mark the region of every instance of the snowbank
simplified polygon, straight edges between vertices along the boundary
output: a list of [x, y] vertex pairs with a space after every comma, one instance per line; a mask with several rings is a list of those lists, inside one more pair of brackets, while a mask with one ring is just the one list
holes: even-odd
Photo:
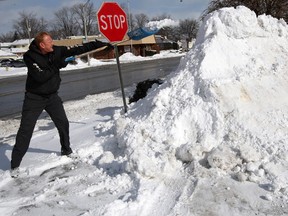
[[[244, 7], [225, 8], [215, 12], [206, 17], [197, 37], [194, 47], [181, 62], [177, 72], [171, 75], [159, 88], [151, 90], [150, 94], [144, 99], [131, 106], [127, 115], [117, 117], [117, 133], [119, 145], [124, 149], [128, 158], [127, 171], [136, 172], [142, 177], [149, 178], [170, 178], [180, 172], [187, 173], [199, 181], [211, 181], [220, 183], [221, 179], [225, 178], [241, 182], [253, 182], [256, 188], [261, 187], [272, 194], [261, 196], [262, 198], [277, 201], [282, 200], [287, 210], [288, 192], [288, 156], [287, 152], [288, 132], [287, 128], [288, 120], [288, 78], [287, 74], [288, 44], [288, 25], [282, 20], [278, 20], [266, 15], [256, 17], [255, 13]], [[194, 209], [209, 207], [205, 205], [201, 207], [195, 204]], [[222, 209], [217, 215], [222, 215], [226, 211]]]

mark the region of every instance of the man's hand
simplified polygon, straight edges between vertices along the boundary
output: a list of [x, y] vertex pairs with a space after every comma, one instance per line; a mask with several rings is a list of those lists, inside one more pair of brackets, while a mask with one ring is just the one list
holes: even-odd
[[112, 44], [108, 43], [106, 45], [108, 49], [114, 49], [114, 46]]
[[107, 46], [108, 49], [114, 49], [114, 46], [112, 44], [100, 41], [100, 40], [95, 39], [95, 41], [98, 47], [99, 45], [99, 48], [105, 46]]

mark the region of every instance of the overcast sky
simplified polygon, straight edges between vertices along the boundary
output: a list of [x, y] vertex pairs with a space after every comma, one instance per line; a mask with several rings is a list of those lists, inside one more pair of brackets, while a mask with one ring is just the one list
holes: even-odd
[[[136, 14], [142, 13], [146, 14], [150, 19], [154, 16], [161, 15], [165, 13], [169, 15], [176, 20], [189, 18], [198, 19], [201, 14], [207, 7], [210, 0], [113, 0], [109, 2], [118, 2], [119, 4], [126, 3], [129, 7], [131, 13]], [[77, 3], [84, 3], [88, 0], [0, 0], [0, 34], [6, 33], [12, 30], [13, 21], [19, 19], [19, 12], [34, 12], [39, 18], [42, 17], [50, 21], [53, 17], [55, 12], [65, 6], [69, 6], [73, 5]], [[98, 0], [90, 0], [90, 2], [93, 2], [95, 8], [98, 9], [102, 3], [108, 1]]]

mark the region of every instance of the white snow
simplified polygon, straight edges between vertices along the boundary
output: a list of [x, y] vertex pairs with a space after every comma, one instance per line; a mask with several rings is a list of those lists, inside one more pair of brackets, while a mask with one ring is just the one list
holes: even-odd
[[[9, 161], [20, 119], [10, 119], [0, 122], [1, 131], [0, 210], [2, 215], [78, 215], [133, 216], [217, 215], [217, 216], [288, 215], [288, 156], [287, 152], [288, 132], [287, 128], [288, 120], [288, 78], [287, 74], [288, 44], [288, 26], [284, 21], [263, 15], [256, 17], [255, 13], [244, 7], [235, 8], [224, 8], [209, 15], [202, 24], [193, 49], [182, 59], [177, 71], [168, 76], [162, 86], [150, 88], [148, 96], [129, 106], [128, 113], [123, 113], [120, 91], [88, 96], [83, 100], [64, 103], [70, 123], [72, 148], [80, 155], [80, 162], [72, 164], [69, 158], [59, 156], [59, 138], [56, 130], [47, 116], [43, 115], [37, 124], [30, 147], [21, 164], [21, 178], [11, 179], [9, 175]], [[126, 89], [127, 93], [134, 91], [132, 87]]]

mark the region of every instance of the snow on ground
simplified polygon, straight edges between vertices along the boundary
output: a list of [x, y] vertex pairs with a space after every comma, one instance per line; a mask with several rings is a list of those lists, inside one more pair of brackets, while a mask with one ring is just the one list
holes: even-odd
[[[283, 21], [264, 15], [256, 17], [255, 13], [244, 7], [222, 9], [207, 16], [202, 25], [193, 49], [182, 59], [177, 71], [168, 76], [160, 87], [154, 86], [149, 92], [148, 96], [129, 106], [128, 113], [123, 113], [120, 91], [88, 96], [83, 100], [67, 102], [65, 106], [71, 127], [71, 142], [80, 159], [75, 161], [65, 157], [59, 157], [59, 141], [57, 132], [48, 117], [44, 114], [38, 122], [32, 139], [30, 148], [24, 158], [21, 168], [22, 176], [16, 180], [9, 177], [9, 161], [20, 119], [1, 120], [0, 209], [2, 215], [103, 215], [108, 216], [161, 215], [165, 216], [186, 215], [216, 216], [288, 215], [288, 162], [287, 145], [288, 101], [287, 93], [288, 25]], [[126, 89], [128, 95], [134, 91], [132, 87]]]

